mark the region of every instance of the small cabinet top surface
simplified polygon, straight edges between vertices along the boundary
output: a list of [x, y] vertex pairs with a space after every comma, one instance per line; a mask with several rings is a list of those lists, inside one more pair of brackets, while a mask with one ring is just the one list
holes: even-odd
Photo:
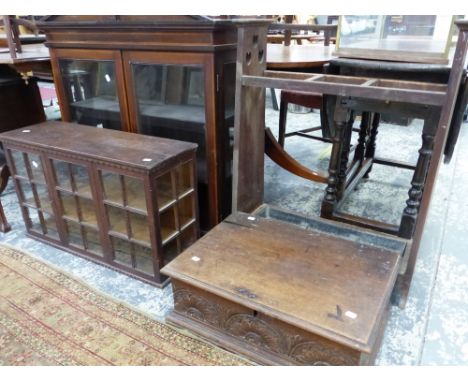
[[244, 213], [230, 216], [163, 269], [162, 273], [235, 302], [241, 303], [257, 311], [277, 317], [286, 322], [361, 350], [368, 351], [378, 328], [379, 318], [385, 308], [383, 304], [387, 300], [396, 276], [400, 252], [339, 237], [318, 231], [309, 231], [277, 221], [257, 218], [252, 222]]
[[173, 160], [186, 153], [196, 151], [197, 145], [192, 143], [156, 137], [98, 128], [70, 123], [49, 121], [0, 134], [0, 141], [13, 144], [33, 146], [66, 154], [77, 154], [89, 157], [99, 161], [114, 164], [118, 163], [124, 165], [149, 171], [160, 167], [168, 161]]

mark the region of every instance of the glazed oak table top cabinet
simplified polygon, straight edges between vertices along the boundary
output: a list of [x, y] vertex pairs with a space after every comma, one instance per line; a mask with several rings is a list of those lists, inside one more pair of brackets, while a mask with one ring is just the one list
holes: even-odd
[[124, 132], [101, 129], [64, 122], [46, 122], [3, 133], [0, 137], [17, 192], [28, 235], [32, 237], [161, 287], [167, 279], [159, 274], [159, 269], [166, 264], [197, 239], [199, 235], [195, 163], [196, 144], [155, 137], [148, 137]]
[[231, 209], [232, 147], [230, 135], [233, 125], [235, 82], [236, 28], [232, 22], [205, 18], [200, 16], [51, 16], [40, 23], [40, 27], [46, 34], [63, 121], [175, 139], [197, 143], [197, 162], [200, 217], [202, 230], [208, 230], [228, 215]]

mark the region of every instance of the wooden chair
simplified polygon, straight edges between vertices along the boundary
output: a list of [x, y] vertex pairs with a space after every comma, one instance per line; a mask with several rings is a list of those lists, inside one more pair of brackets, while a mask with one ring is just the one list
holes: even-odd
[[10, 15], [4, 15], [0, 21], [0, 27], [4, 27], [6, 41], [8, 46], [11, 58], [17, 58], [17, 53], [22, 53], [22, 46], [20, 36], [20, 31], [19, 26], [23, 26], [37, 35], [38, 29], [34, 22], [34, 18], [32, 21], [20, 18], [16, 18]]
[[[282, 90], [280, 98], [280, 106], [278, 142], [284, 148], [285, 138], [293, 135], [330, 142], [331, 134], [331, 129], [327, 121], [321, 121], [321, 125], [319, 126], [303, 129], [289, 133], [286, 133], [286, 127], [288, 107], [289, 104], [293, 104], [312, 109], [322, 109], [322, 95], [296, 91]], [[324, 46], [329, 46], [332, 37], [333, 30], [329, 28], [335, 17], [329, 16], [326, 25], [315, 25], [319, 30], [323, 30], [325, 34]], [[318, 130], [322, 130], [322, 137], [319, 137], [308, 134]]]
[[[292, 33], [293, 30], [301, 30], [317, 32], [324, 31], [323, 40], [325, 46], [329, 46], [330, 42], [336, 40], [337, 25], [333, 24], [337, 18], [337, 16], [328, 16], [327, 20], [328, 24], [292, 24], [294, 16], [290, 15], [286, 15], [284, 18], [284, 23], [279, 22], [271, 24], [269, 27], [269, 33], [277, 31], [281, 31], [281, 37], [280, 42], [282, 42], [284, 46], [290, 46], [292, 41], [295, 40], [299, 45], [302, 44], [302, 38], [298, 39], [294, 39]], [[275, 90], [271, 88], [270, 90], [271, 94], [271, 98], [274, 110], [279, 110]], [[313, 39], [315, 41], [320, 41], [316, 38], [321, 36], [316, 35], [310, 35], [309, 39]]]
[[18, 24], [14, 22], [13, 16], [3, 16], [3, 20], [0, 20], [0, 26], [3, 26], [5, 30], [5, 35], [11, 58], [16, 58], [18, 53], [22, 53], [22, 49], [21, 42], [19, 36], [19, 29]]

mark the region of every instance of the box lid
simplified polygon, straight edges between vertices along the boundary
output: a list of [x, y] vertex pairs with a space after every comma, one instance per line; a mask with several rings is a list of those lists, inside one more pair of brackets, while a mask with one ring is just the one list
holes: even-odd
[[[370, 352], [378, 331], [381, 318], [386, 307], [396, 278], [400, 259], [404, 246], [391, 249], [354, 239], [352, 234], [345, 237], [318, 229], [305, 230], [291, 224], [238, 213], [229, 217], [162, 269], [162, 273], [196, 287], [316, 334], [361, 351]], [[357, 237], [360, 231], [355, 229]]]

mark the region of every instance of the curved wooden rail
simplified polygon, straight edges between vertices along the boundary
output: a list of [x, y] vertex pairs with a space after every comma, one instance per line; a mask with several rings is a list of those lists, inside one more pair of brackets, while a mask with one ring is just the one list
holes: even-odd
[[292, 157], [281, 147], [269, 128], [265, 128], [265, 152], [268, 156], [272, 160], [281, 167], [296, 175], [309, 180], [321, 183], [327, 183], [328, 175], [309, 169], [301, 164]]
[[[3, 164], [0, 168], [0, 193], [2, 193], [6, 187], [10, 174], [9, 170], [6, 164]], [[11, 230], [11, 227], [6, 218], [1, 201], [0, 199], [0, 232], [6, 233], [7, 232]]]

